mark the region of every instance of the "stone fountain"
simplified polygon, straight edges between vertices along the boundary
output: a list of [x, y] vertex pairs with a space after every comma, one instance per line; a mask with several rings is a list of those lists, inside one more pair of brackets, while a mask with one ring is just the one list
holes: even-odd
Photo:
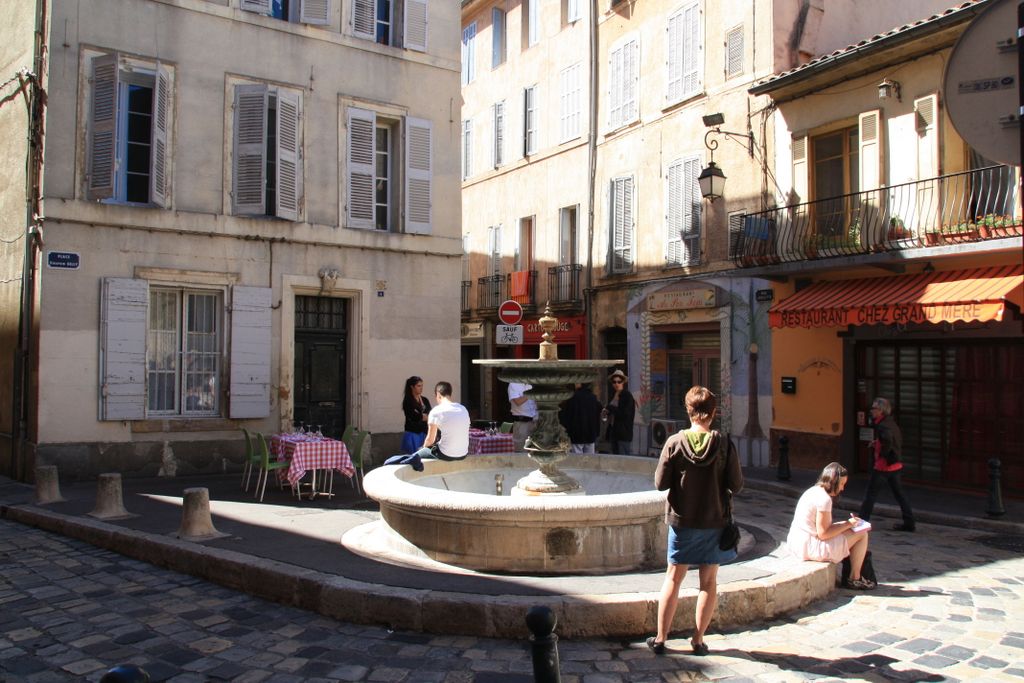
[[[599, 370], [622, 362], [613, 360], [559, 360], [552, 334], [558, 323], [548, 308], [539, 322], [544, 333], [537, 360], [483, 359], [473, 363], [496, 368], [499, 380], [532, 384], [528, 395], [538, 403], [539, 421], [522, 454], [471, 456], [456, 462], [426, 461], [422, 473], [407, 465], [380, 467], [367, 474], [363, 488], [380, 506], [382, 521], [356, 528], [344, 536], [343, 543], [353, 551], [400, 564], [423, 567], [441, 565], [469, 570], [513, 574], [604, 574], [664, 567], [666, 538], [662, 520], [665, 496], [653, 488], [654, 459], [628, 456], [568, 454], [570, 439], [558, 419], [559, 404], [572, 395], [575, 383], [595, 382]], [[518, 481], [506, 494], [503, 481]]]

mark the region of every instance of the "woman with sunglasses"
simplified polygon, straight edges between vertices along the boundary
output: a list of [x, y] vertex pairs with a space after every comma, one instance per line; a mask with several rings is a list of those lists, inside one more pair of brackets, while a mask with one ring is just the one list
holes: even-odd
[[612, 394], [606, 408], [602, 413], [602, 419], [607, 419], [609, 424], [606, 435], [612, 454], [628, 454], [633, 440], [633, 426], [635, 415], [635, 400], [627, 387], [628, 377], [620, 370], [615, 370], [610, 376]]
[[417, 376], [411, 376], [406, 380], [402, 408], [405, 420], [404, 425], [404, 433], [402, 441], [402, 451], [407, 454], [413, 454], [422, 447], [428, 430], [427, 420], [431, 407], [430, 403], [423, 395], [423, 379]]

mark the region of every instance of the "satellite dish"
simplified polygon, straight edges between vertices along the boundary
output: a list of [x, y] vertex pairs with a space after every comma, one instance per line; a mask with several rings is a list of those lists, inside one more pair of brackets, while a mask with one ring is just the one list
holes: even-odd
[[1017, 0], [996, 0], [972, 21], [953, 47], [943, 78], [943, 97], [950, 119], [960, 136], [973, 148], [988, 159], [1010, 165], [1021, 165], [1020, 139], [1021, 127], [1017, 43]]

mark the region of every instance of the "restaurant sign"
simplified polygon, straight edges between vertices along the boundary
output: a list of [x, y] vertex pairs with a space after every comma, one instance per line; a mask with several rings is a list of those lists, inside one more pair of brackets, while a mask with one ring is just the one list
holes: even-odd
[[841, 327], [851, 325], [930, 323], [962, 321], [983, 321], [1002, 320], [1005, 305], [1000, 302], [957, 302], [930, 304], [914, 303], [863, 306], [848, 308], [814, 308], [774, 311], [769, 312], [770, 327]]
[[648, 296], [648, 311], [665, 311], [716, 307], [715, 287], [710, 287], [690, 287], [669, 291], [656, 292]]

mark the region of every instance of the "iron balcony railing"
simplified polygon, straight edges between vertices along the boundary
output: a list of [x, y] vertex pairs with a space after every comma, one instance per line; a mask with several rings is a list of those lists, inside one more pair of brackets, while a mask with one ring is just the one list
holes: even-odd
[[1022, 223], [1017, 170], [1008, 166], [994, 166], [834, 197], [740, 216], [731, 235], [731, 257], [739, 267], [745, 267], [901, 250], [948, 243], [978, 241], [1021, 234]]
[[461, 310], [462, 314], [468, 314], [471, 310], [471, 302], [470, 302], [472, 282], [471, 280], [463, 280], [461, 290]]
[[478, 278], [477, 283], [477, 309], [497, 309], [502, 302], [507, 298], [506, 276], [501, 274], [494, 275]]
[[478, 309], [497, 309], [504, 300], [513, 299], [527, 308], [536, 307], [536, 290], [537, 270], [529, 271], [519, 271], [482, 277], [477, 280], [478, 288], [477, 297]]
[[583, 268], [582, 264], [568, 264], [550, 267], [548, 271], [548, 297], [547, 301], [553, 304], [571, 304], [578, 305], [582, 303], [580, 281]]

